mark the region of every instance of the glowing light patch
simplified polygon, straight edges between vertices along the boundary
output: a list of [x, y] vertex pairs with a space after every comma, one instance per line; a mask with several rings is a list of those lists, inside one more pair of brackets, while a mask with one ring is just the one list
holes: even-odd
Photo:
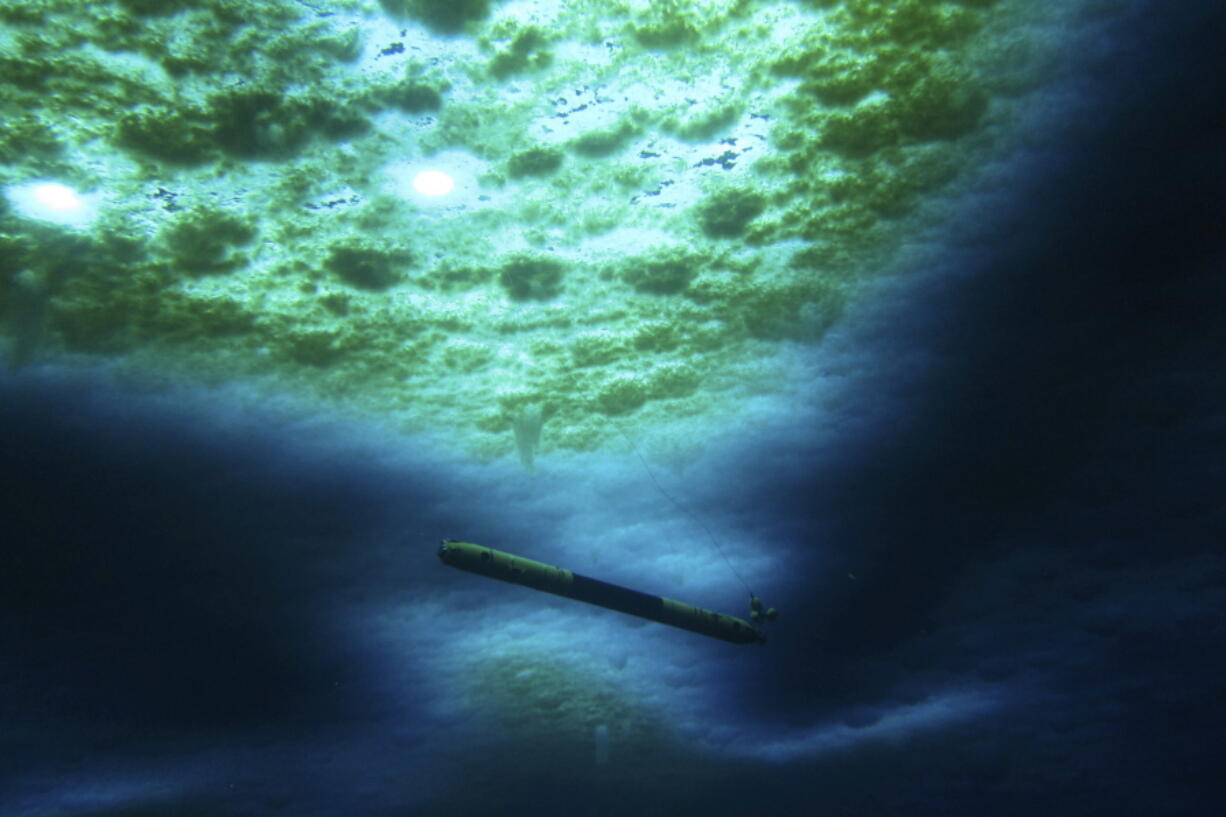
[[75, 190], [64, 185], [56, 183], [39, 184], [33, 191], [35, 200], [40, 204], [55, 212], [68, 213], [79, 211], [85, 205]]
[[454, 182], [451, 176], [444, 172], [436, 170], [427, 170], [418, 173], [414, 178], [412, 183], [414, 188], [417, 192], [427, 196], [441, 196], [449, 194], [454, 188]]
[[482, 208], [501, 206], [498, 200], [498, 191], [484, 190], [479, 180], [490, 171], [489, 163], [461, 150], [447, 150], [412, 161], [394, 161], [382, 167], [383, 182], [380, 187], [381, 192], [397, 197], [409, 202], [422, 213], [432, 212], [440, 218]]
[[12, 186], [6, 190], [7, 196], [20, 214], [28, 218], [73, 226], [85, 226], [98, 214], [94, 196], [83, 196], [72, 188], [61, 183], [44, 181]]

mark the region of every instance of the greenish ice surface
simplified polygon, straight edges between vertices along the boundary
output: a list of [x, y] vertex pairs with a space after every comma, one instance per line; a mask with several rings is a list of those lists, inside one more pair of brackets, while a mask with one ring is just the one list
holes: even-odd
[[0, 1], [0, 186], [0, 314], [9, 366], [107, 367], [149, 383], [239, 387], [255, 400], [272, 393], [432, 439], [479, 461], [518, 457], [527, 468], [559, 451], [596, 452], [624, 432], [638, 439], [680, 428], [733, 426], [742, 405], [792, 389], [796, 353], [815, 348], [852, 302], [890, 272], [910, 238], [951, 219], [957, 195], [1016, 144], [1029, 101], [1061, 53], [1052, 22], [1067, 10], [1008, 0], [806, 0], [802, 2], [595, 0], [504, 2], [217, 0]]

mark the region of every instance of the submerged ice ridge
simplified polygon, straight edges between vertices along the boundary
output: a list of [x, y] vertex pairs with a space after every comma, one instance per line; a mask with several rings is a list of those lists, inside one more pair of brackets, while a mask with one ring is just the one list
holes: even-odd
[[985, 716], [1000, 706], [999, 698], [981, 691], [959, 691], [936, 696], [917, 704], [884, 710], [878, 719], [863, 726], [827, 722], [804, 729], [794, 730], [774, 735], [759, 735], [749, 739], [731, 741], [720, 749], [721, 753], [736, 757], [761, 759], [780, 763], [842, 751], [872, 743], [890, 743], [907, 739], [921, 733], [943, 729]]

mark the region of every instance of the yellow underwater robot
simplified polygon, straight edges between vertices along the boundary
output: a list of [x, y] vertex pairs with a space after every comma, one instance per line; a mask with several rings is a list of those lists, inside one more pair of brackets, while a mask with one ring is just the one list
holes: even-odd
[[[476, 544], [444, 539], [437, 553], [443, 563], [454, 568], [580, 601], [737, 644], [765, 643], [765, 635], [748, 621], [669, 599], [644, 593], [588, 577], [551, 565]], [[774, 620], [776, 610], [766, 609], [760, 599], [751, 595], [751, 618], [755, 621]]]

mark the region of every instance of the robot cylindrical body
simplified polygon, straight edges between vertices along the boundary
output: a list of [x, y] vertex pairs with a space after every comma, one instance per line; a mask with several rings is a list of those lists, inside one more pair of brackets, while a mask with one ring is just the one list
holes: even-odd
[[439, 547], [438, 556], [443, 563], [465, 571], [588, 603], [726, 641], [743, 644], [765, 642], [765, 636], [747, 621], [669, 599], [644, 593], [574, 573], [558, 567], [480, 545], [447, 540]]

